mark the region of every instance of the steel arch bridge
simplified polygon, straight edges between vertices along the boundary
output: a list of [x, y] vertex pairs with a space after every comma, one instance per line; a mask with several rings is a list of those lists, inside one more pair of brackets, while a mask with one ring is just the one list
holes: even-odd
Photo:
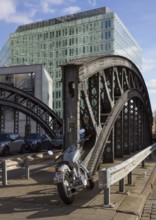
[[82, 126], [91, 137], [89, 142], [86, 141], [83, 154], [83, 160], [92, 174], [94, 174], [101, 160], [105, 162], [113, 162], [115, 157], [121, 157], [125, 154], [129, 154], [132, 152], [138, 151], [148, 146], [151, 142], [152, 112], [149, 98], [146, 86], [143, 78], [138, 68], [126, 57], [112, 55], [114, 56], [102, 56], [92, 57], [71, 61], [62, 67], [63, 75], [64, 124], [65, 142], [65, 148], [78, 141], [78, 131]]
[[5, 107], [14, 108], [14, 130], [18, 132], [18, 115], [20, 111], [25, 114], [27, 118], [26, 122], [28, 125], [31, 117], [52, 137], [59, 131], [63, 129], [64, 135], [64, 150], [70, 145], [77, 142], [79, 138], [78, 132], [80, 128], [85, 128], [86, 134], [91, 138], [85, 144], [82, 154], [84, 162], [93, 175], [101, 161], [106, 162], [113, 162], [115, 158], [141, 150], [151, 144], [151, 140], [152, 114], [150, 102], [146, 86], [143, 78], [139, 70], [131, 61], [124, 57], [112, 55], [114, 56], [101, 56], [89, 57], [72, 61], [62, 67], [63, 101], [64, 116], [62, 121], [55, 113], [39, 100], [21, 90], [0, 82], [0, 131], [1, 133], [5, 122]]
[[30, 118], [31, 118], [40, 126], [52, 137], [56, 135], [56, 133], [62, 131], [62, 126], [63, 122], [62, 121], [57, 115], [54, 111], [53, 111], [46, 105], [38, 99], [31, 95], [15, 87], [2, 83], [0, 83], [0, 131], [2, 132], [4, 128], [5, 120], [5, 107], [8, 107], [14, 109], [14, 132], [18, 132], [19, 120], [19, 112], [21, 112], [27, 116], [26, 120], [26, 124], [29, 128], [30, 122]]

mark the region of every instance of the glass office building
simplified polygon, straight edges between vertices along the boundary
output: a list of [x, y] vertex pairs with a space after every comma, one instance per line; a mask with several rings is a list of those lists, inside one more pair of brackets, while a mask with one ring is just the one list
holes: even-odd
[[95, 55], [108, 55], [113, 54], [125, 56], [131, 60], [141, 69], [141, 49], [135, 40], [124, 25], [117, 15], [108, 8], [104, 7], [88, 11], [47, 20], [21, 26], [18, 27], [15, 33], [11, 34], [9, 38], [10, 58], [10, 65], [27, 64], [43, 64], [50, 74], [53, 80], [53, 107], [55, 112], [60, 116], [62, 116], [62, 97], [61, 74], [61, 70], [60, 65], [64, 64], [68, 61], [73, 59]]

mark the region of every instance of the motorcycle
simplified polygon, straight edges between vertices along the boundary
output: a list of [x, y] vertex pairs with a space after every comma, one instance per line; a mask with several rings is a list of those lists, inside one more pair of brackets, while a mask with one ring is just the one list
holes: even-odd
[[[77, 144], [70, 146], [63, 152], [62, 152], [56, 160], [55, 172], [53, 180], [56, 185], [57, 185], [57, 189], [60, 199], [66, 204], [71, 204], [74, 200], [75, 194], [79, 191], [84, 188], [89, 189], [93, 189], [94, 187], [94, 182], [88, 170], [83, 164], [81, 158], [81, 151], [83, 144], [86, 139], [80, 138], [80, 139], [78, 147], [77, 148]], [[84, 136], [85, 129], [81, 129], [79, 132], [80, 137]], [[49, 152], [50, 155], [53, 152]]]

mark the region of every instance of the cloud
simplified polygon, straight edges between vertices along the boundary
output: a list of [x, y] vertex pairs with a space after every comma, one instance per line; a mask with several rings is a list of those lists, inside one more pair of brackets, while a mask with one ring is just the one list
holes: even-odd
[[0, 20], [4, 21], [8, 23], [10, 23], [23, 24], [32, 22], [32, 19], [35, 14], [36, 11], [33, 9], [32, 9], [28, 11], [23, 13], [21, 12], [17, 12], [18, 1], [16, 0], [1, 0], [0, 5]]
[[89, 4], [92, 4], [90, 5], [95, 6], [97, 1], [98, 0], [88, 0]]
[[144, 57], [143, 60], [143, 69], [142, 67], [143, 71], [144, 74], [149, 74], [149, 72], [152, 72], [150, 71], [155, 70], [156, 72], [156, 59], [152, 58], [153, 57], [149, 58], [151, 57], [147, 58]]
[[[43, 14], [41, 13], [48, 14], [57, 14], [58, 11], [62, 12], [62, 6], [64, 6], [64, 8], [63, 12], [69, 14], [76, 13], [80, 11], [80, 7], [76, 6], [71, 6], [72, 3], [73, 4], [76, 0], [68, 0], [68, 2], [64, 0], [34, 0], [30, 1], [20, 0], [0, 0], [0, 21], [4, 21], [8, 23], [14, 23], [18, 25], [30, 23], [34, 22], [38, 17], [38, 15]], [[65, 5], [71, 5], [65, 9]]]
[[156, 47], [154, 47], [152, 48], [144, 49], [143, 52], [143, 66], [142, 71], [144, 79], [146, 83], [147, 88], [149, 93], [151, 103], [153, 111], [156, 110]]
[[156, 109], [156, 79], [152, 78], [154, 79], [151, 79], [147, 81], [146, 80], [146, 85], [147, 87], [150, 100], [151, 103], [152, 111], [155, 111]]
[[43, 12], [46, 13], [54, 13], [55, 12], [55, 8], [54, 10], [52, 6], [51, 7], [51, 2], [48, 0], [46, 1], [41, 1], [41, 7]]
[[80, 7], [76, 6], [71, 6], [69, 7], [64, 9], [63, 12], [69, 14], [73, 14], [78, 12], [82, 9]]
[[64, 3], [64, 0], [41, 0], [41, 3], [46, 2], [48, 4], [53, 5], [51, 4], [56, 5], [60, 5]]
[[149, 90], [153, 93], [154, 92], [155, 94], [156, 90], [156, 79], [150, 79], [150, 80], [146, 82], [146, 84]]
[[156, 71], [156, 48], [154, 47], [152, 48], [144, 49], [143, 54], [143, 74], [146, 75], [148, 74], [148, 77], [150, 73], [151, 74], [155, 75]]
[[44, 13], [55, 13], [56, 11], [57, 10], [53, 7], [59, 6], [57, 5], [62, 5], [66, 2], [63, 0], [40, 0], [40, 2], [41, 8]]

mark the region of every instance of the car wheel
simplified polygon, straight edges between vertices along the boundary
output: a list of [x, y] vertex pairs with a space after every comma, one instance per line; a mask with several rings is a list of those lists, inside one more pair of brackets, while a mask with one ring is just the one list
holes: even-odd
[[2, 152], [2, 156], [9, 156], [10, 155], [10, 151], [8, 146], [5, 146], [5, 147]]
[[62, 149], [63, 147], [63, 145], [59, 145], [59, 147], [57, 148]]
[[41, 151], [41, 143], [37, 143], [36, 151], [39, 152]]
[[20, 153], [23, 154], [25, 153], [26, 149], [25, 150], [25, 145], [22, 145], [21, 148]]

